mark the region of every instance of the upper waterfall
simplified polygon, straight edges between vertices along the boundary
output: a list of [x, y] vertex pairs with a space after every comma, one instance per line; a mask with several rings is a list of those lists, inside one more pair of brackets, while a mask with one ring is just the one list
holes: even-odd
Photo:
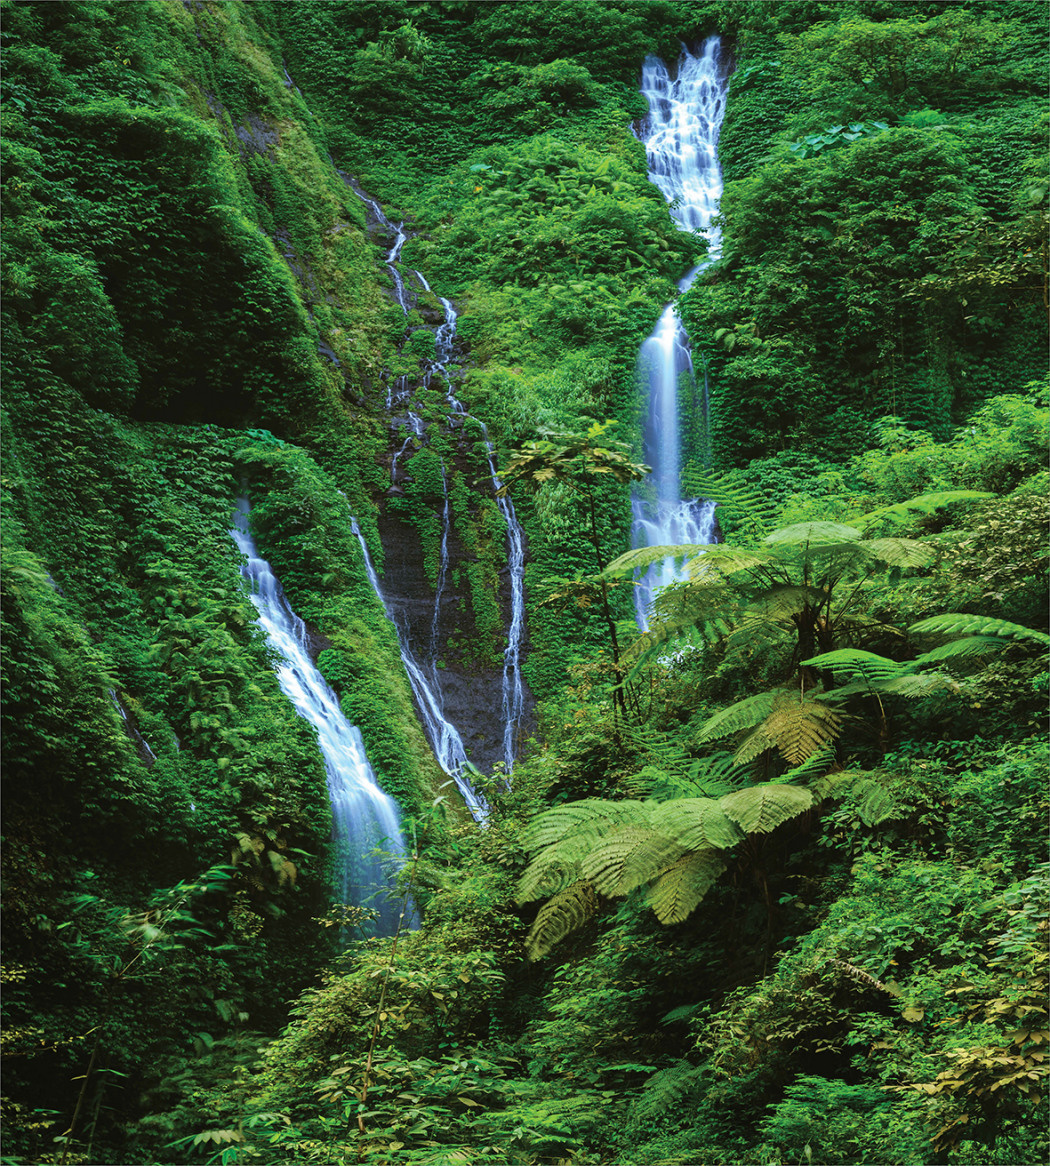
[[[679, 281], [679, 291], [686, 291], [701, 270], [719, 257], [720, 231], [714, 222], [723, 186], [716, 147], [724, 111], [728, 69], [720, 38], [711, 37], [696, 55], [684, 49], [673, 71], [655, 57], [645, 58], [641, 87], [651, 109], [638, 134], [646, 149], [650, 179], [668, 199], [671, 215], [682, 230], [702, 233], [708, 242], [707, 258]], [[697, 382], [686, 332], [673, 302], [666, 306], [655, 329], [639, 351], [638, 372], [647, 404], [644, 425], [644, 458], [653, 468], [652, 481], [634, 495], [632, 541], [635, 547], [710, 543], [714, 536], [714, 506], [707, 501], [681, 498], [681, 466], [680, 403], [685, 389], [699, 397], [706, 427], [707, 385]], [[635, 588], [637, 624], [644, 630], [648, 625], [648, 611], [656, 589], [683, 578], [672, 560], [654, 564]]]

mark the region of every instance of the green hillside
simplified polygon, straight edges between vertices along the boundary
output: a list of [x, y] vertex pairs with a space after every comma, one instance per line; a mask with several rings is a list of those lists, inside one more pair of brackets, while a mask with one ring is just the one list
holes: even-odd
[[[1047, 857], [1047, 41], [1044, 6], [1015, 0], [2, 0], [2, 453], [3, 1163], [679, 1166], [792, 1163], [1025, 1166], [1046, 1161], [1048, 862]], [[400, 807], [408, 853], [393, 894], [419, 911], [420, 927], [377, 937], [368, 904], [336, 901], [338, 853], [318, 737], [282, 694], [230, 532], [238, 499], [248, 499], [253, 536], [307, 630], [309, 652], [360, 734], [379, 785]], [[681, 385], [682, 489], [717, 503], [719, 542], [674, 550], [688, 577], [659, 594], [646, 633], [635, 625], [632, 580], [657, 555], [631, 548], [631, 485], [645, 474], [637, 352], [675, 297], [710, 398]], [[634, 132], [646, 114], [641, 64], [720, 35], [730, 72], [721, 138], [721, 248], [683, 295], [677, 283], [708, 251], [703, 237], [677, 229]], [[429, 647], [475, 762], [491, 757], [511, 608], [505, 513], [493, 491], [494, 464], [525, 535], [524, 716], [513, 771], [485, 761], [472, 776], [490, 815], [475, 823], [427, 742], [390, 611], [429, 629]], [[438, 362], [436, 330], [455, 310], [452, 358]], [[358, 529], [382, 578], [387, 607], [372, 588]]]

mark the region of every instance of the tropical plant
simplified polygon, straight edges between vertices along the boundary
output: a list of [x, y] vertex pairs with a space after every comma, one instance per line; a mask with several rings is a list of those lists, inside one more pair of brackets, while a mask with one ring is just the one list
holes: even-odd
[[602, 899], [622, 897], [645, 885], [646, 901], [663, 924], [679, 923], [689, 916], [726, 867], [723, 854], [750, 837], [767, 833], [813, 808], [815, 798], [809, 790], [793, 785], [760, 783], [718, 797], [677, 798], [663, 803], [590, 799], [559, 806], [538, 815], [529, 826], [523, 845], [533, 856], [518, 885], [518, 903], [547, 898], [528, 934], [527, 951], [531, 960], [542, 958], [565, 936], [578, 929], [600, 909]]
[[542, 439], [524, 443], [500, 472], [503, 483], [497, 493], [504, 497], [515, 482], [520, 482], [535, 493], [547, 483], [557, 483], [567, 487], [581, 498], [585, 508], [588, 540], [591, 544], [597, 569], [597, 588], [617, 672], [613, 706], [625, 711], [624, 695], [620, 687], [619, 664], [620, 652], [616, 623], [609, 602], [610, 581], [605, 574], [607, 564], [597, 514], [597, 501], [604, 482], [614, 482], [623, 485], [642, 479], [650, 467], [630, 460], [626, 443], [609, 441], [604, 435], [616, 422], [594, 422], [585, 433], [568, 433], [540, 430]]

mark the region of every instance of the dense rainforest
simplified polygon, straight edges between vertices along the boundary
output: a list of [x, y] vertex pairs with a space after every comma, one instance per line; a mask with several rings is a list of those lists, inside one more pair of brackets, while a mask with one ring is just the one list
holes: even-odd
[[[1036, 1164], [1047, 1161], [1048, 952], [1047, 771], [1047, 39], [1043, 4], [1007, 0], [0, 0], [3, 85], [2, 431], [3, 1163], [687, 1165], [730, 1163]], [[675, 103], [642, 93], [643, 68], [680, 77], [707, 53], [721, 196], [713, 223], [693, 226], [650, 173], [645, 128]], [[672, 302], [693, 353], [669, 383], [678, 497], [707, 499], [708, 534], [639, 539], [637, 516], [657, 478], [639, 355]], [[647, 571], [664, 561], [671, 581], [635, 603]]]

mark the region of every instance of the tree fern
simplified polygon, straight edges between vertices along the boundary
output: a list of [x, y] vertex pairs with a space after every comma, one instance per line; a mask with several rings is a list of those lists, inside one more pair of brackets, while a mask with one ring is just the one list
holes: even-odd
[[689, 851], [651, 884], [648, 893], [648, 901], [658, 919], [665, 924], [683, 922], [696, 907], [710, 888], [725, 869], [725, 865], [715, 850]]
[[549, 953], [553, 946], [572, 932], [577, 930], [596, 914], [600, 901], [592, 885], [585, 881], [579, 881], [552, 898], [540, 909], [526, 939], [526, 955], [534, 962]]
[[687, 849], [696, 850], [708, 848], [725, 849], [736, 845], [743, 837], [742, 831], [726, 814], [719, 801], [711, 798], [681, 798], [661, 805], [653, 813], [652, 820], [654, 828], [671, 837]]
[[[704, 1067], [692, 1065], [684, 1059], [649, 1076], [632, 1105], [631, 1117], [633, 1121], [649, 1121], [665, 1118], [668, 1112], [688, 1099], [701, 1085]], [[687, 1010], [690, 1014], [696, 1006], [688, 1006]]]
[[829, 544], [835, 545], [862, 539], [862, 532], [854, 527], [838, 523], [823, 521], [812, 521], [792, 525], [778, 530], [765, 537], [764, 544], [810, 544], [814, 545]]
[[726, 815], [734, 821], [746, 833], [768, 833], [783, 823], [809, 810], [813, 804], [813, 796], [809, 790], [799, 787], [770, 783], [762, 783], [724, 796], [719, 803]]
[[1050, 647], [1050, 635], [1004, 620], [963, 613], [946, 613], [919, 622], [908, 628], [910, 635], [935, 635], [959, 637], [966, 636], [993, 636], [1001, 639], [1028, 640]]
[[925, 566], [934, 562], [937, 556], [935, 550], [931, 545], [910, 539], [888, 537], [868, 540], [863, 544], [871, 557], [892, 567], [909, 568]]
[[620, 826], [646, 823], [648, 814], [643, 803], [635, 801], [610, 801], [602, 799], [586, 799], [561, 805], [540, 813], [529, 824], [525, 832], [523, 843], [526, 850], [534, 851], [558, 842], [568, 833], [585, 833], [599, 837], [605, 833]]
[[818, 701], [780, 695], [768, 716], [738, 748], [734, 758], [741, 763], [751, 761], [767, 750], [776, 748], [790, 765], [800, 765], [837, 738], [841, 730], [842, 716], [837, 711]]
[[825, 671], [831, 671], [837, 679], [843, 676], [858, 677], [864, 680], [877, 681], [888, 679], [901, 673], [905, 665], [874, 653], [858, 649], [846, 648], [824, 653], [801, 662], [802, 666], [815, 668]]
[[735, 519], [750, 519], [760, 524], [770, 522], [776, 513], [776, 506], [763, 492], [753, 487], [731, 485], [727, 480], [727, 475], [710, 473], [690, 467], [683, 476], [685, 485], [691, 493], [715, 503]]
[[972, 635], [945, 643], [917, 657], [914, 662], [915, 666], [920, 667], [927, 664], [945, 662], [977, 656], [1000, 650], [1005, 646], [1002, 638], [992, 635]]
[[609, 897], [622, 897], [637, 887], [654, 879], [681, 857], [686, 848], [673, 839], [651, 828], [629, 827], [601, 840], [583, 862], [581, 868], [582, 873], [600, 893]]
[[929, 493], [904, 502], [879, 508], [853, 520], [854, 524], [866, 528], [876, 526], [884, 521], [892, 526], [899, 526], [912, 521], [916, 518], [927, 516], [944, 507], [962, 502], [971, 502], [984, 500], [994, 496], [986, 492], [970, 490], [956, 490]]
[[782, 695], [785, 690], [776, 690], [768, 692], [759, 693], [743, 699], [714, 714], [704, 722], [697, 734], [696, 741], [702, 742], [727, 736], [744, 729], [751, 728], [761, 723], [771, 713], [778, 696]]

